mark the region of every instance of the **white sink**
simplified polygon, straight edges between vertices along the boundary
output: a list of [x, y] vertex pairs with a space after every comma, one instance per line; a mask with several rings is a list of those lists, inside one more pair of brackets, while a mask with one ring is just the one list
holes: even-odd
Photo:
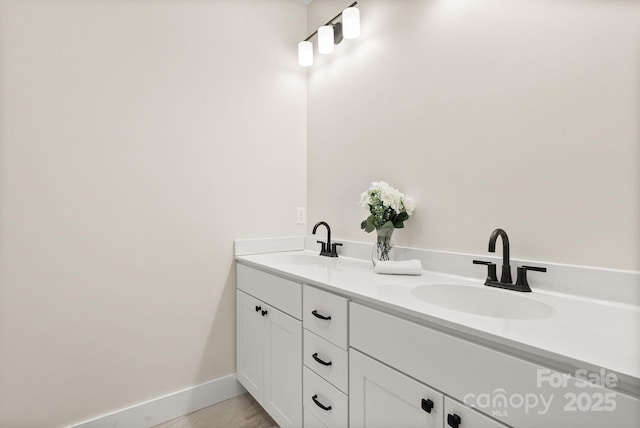
[[509, 319], [542, 319], [550, 317], [554, 311], [552, 307], [529, 297], [525, 293], [482, 286], [468, 286], [456, 284], [438, 284], [434, 285], [424, 285], [414, 288], [410, 293], [415, 297], [427, 303], [453, 310], [482, 316]]

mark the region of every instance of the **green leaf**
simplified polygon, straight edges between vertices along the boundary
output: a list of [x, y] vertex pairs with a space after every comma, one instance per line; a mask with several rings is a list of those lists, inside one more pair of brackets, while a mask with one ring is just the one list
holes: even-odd
[[402, 222], [406, 221], [409, 217], [407, 213], [403, 211], [396, 217], [396, 221]]
[[404, 228], [404, 225], [402, 221], [397, 221], [393, 223], [394, 227], [399, 229], [400, 228]]
[[369, 233], [375, 230], [375, 219], [373, 215], [371, 215], [366, 219], [365, 232]]
[[373, 215], [368, 216], [364, 221], [362, 221], [360, 226], [365, 232], [369, 233], [374, 230], [375, 230], [375, 219]]

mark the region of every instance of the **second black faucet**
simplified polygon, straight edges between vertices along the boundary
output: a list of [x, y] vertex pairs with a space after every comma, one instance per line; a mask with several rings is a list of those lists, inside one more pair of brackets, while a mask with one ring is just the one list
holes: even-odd
[[487, 278], [484, 285], [523, 292], [532, 292], [528, 283], [526, 274], [529, 270], [541, 272], [546, 272], [546, 268], [542, 267], [526, 266], [519, 266], [517, 269], [517, 280], [514, 285], [511, 274], [510, 259], [510, 246], [507, 234], [503, 229], [498, 228], [491, 233], [488, 247], [488, 251], [494, 253], [496, 245], [497, 238], [500, 237], [502, 241], [503, 261], [500, 280], [497, 279], [496, 268], [496, 264], [492, 262], [477, 260], [473, 260], [474, 264], [486, 265], [488, 269]]

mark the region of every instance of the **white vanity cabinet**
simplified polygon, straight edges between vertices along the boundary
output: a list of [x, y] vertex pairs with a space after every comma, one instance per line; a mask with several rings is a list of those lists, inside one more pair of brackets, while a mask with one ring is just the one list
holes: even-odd
[[[429, 387], [423, 391], [438, 390], [444, 394], [443, 422], [445, 427], [502, 427], [502, 423], [516, 427], [566, 427], [574, 426], [599, 428], [605, 426], [636, 427], [640, 416], [640, 403], [636, 398], [595, 385], [585, 385], [569, 375], [452, 335], [358, 304], [350, 303], [350, 342], [351, 350], [350, 379], [351, 409], [352, 428], [364, 425], [360, 422], [369, 415], [382, 399], [368, 402], [367, 398], [378, 396], [395, 402], [396, 408], [413, 408], [414, 417], [419, 419], [418, 403], [423, 398], [436, 399], [422, 396], [421, 383]], [[380, 367], [364, 358], [373, 358], [387, 365]], [[579, 405], [572, 409], [572, 397], [578, 397]], [[580, 408], [582, 401], [588, 402], [594, 406]], [[396, 373], [390, 374], [386, 366], [392, 367]], [[406, 395], [412, 388], [418, 392]]]
[[302, 352], [301, 285], [242, 265], [238, 265], [237, 300], [237, 379], [265, 409], [280, 427], [293, 427], [298, 428], [302, 426]]
[[304, 336], [303, 402], [305, 418], [304, 423], [305, 428], [311, 427], [330, 428], [345, 428], [349, 425], [348, 406], [348, 299], [311, 286], [305, 285], [303, 289], [303, 310]]
[[[358, 269], [340, 277], [341, 270], [314, 269], [284, 272], [282, 277], [260, 270], [261, 260], [277, 259], [274, 255], [245, 257], [237, 266], [237, 378], [281, 427], [328, 428], [378, 428], [399, 427], [442, 428], [567, 427], [596, 428], [612, 426], [636, 427], [640, 418], [640, 400], [635, 392], [627, 393], [624, 387], [587, 384], [568, 368], [563, 372], [550, 367], [579, 367], [579, 363], [526, 352], [518, 347], [474, 336], [466, 329], [457, 330], [455, 322], [447, 327], [412, 312], [410, 307], [394, 306], [345, 286], [353, 281], [361, 287], [369, 286], [370, 275], [358, 277]], [[278, 264], [272, 267], [264, 263], [269, 272], [281, 272]], [[326, 277], [327, 273], [339, 277], [341, 281]], [[299, 283], [285, 278], [301, 278]], [[522, 323], [521, 328], [536, 326]], [[522, 321], [513, 320], [513, 328]]]

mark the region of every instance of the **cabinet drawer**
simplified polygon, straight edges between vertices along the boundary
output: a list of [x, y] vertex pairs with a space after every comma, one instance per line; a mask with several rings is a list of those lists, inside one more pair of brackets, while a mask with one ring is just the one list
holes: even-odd
[[[348, 425], [348, 399], [346, 395], [306, 367], [303, 367], [303, 406], [307, 410], [328, 428], [346, 428]], [[323, 406], [328, 409], [320, 407]]]
[[345, 393], [348, 393], [348, 352], [327, 341], [307, 330], [304, 330], [304, 364], [316, 373]]
[[324, 424], [307, 409], [304, 409], [304, 428], [328, 428]]
[[306, 285], [305, 284], [303, 294], [303, 326], [307, 329], [345, 350], [348, 350], [347, 329], [348, 300], [346, 298]]
[[299, 320], [302, 319], [301, 306], [302, 285], [298, 283], [275, 276], [241, 264], [237, 264], [237, 288], [290, 315]]

